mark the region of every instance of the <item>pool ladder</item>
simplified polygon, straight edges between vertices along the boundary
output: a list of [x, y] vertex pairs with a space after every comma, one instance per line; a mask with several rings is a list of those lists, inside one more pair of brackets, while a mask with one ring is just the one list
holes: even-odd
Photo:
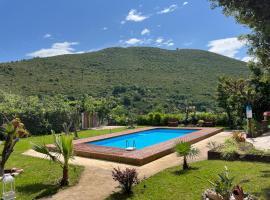
[[133, 141], [133, 145], [131, 146], [130, 147], [129, 142], [130, 141], [126, 140], [126, 150], [130, 151], [135, 150], [136, 150], [136, 143], [134, 139]]

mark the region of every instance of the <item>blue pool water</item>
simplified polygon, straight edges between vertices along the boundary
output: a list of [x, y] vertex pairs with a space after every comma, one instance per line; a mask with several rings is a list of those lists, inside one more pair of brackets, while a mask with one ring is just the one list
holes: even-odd
[[142, 149], [146, 147], [154, 145], [169, 140], [186, 135], [187, 134], [197, 131], [198, 130], [178, 129], [163, 129], [159, 128], [161, 129], [155, 129], [144, 131], [134, 133], [106, 139], [90, 142], [86, 144], [91, 144], [100, 146], [111, 147], [122, 148], [133, 147], [134, 144], [137, 150], [138, 149]]

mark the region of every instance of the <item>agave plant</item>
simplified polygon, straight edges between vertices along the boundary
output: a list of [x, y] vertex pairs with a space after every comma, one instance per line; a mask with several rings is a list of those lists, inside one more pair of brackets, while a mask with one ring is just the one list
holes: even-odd
[[[52, 161], [59, 163], [63, 170], [63, 174], [60, 183], [61, 186], [65, 186], [69, 184], [69, 160], [74, 157], [73, 156], [73, 136], [64, 134], [60, 135], [55, 135], [54, 133], [54, 144], [55, 148], [53, 153], [50, 152], [47, 146], [34, 144], [32, 148], [37, 152], [44, 154], [49, 157]], [[63, 161], [61, 160], [61, 156], [63, 157]]]
[[179, 156], [183, 156], [183, 170], [185, 170], [189, 169], [189, 164], [188, 166], [187, 159], [188, 157], [192, 158], [196, 157], [199, 153], [199, 150], [196, 148], [192, 147], [192, 145], [191, 144], [187, 142], [182, 142], [182, 141], [175, 146], [175, 150]]
[[9, 121], [6, 119], [8, 122], [3, 124], [0, 128], [0, 136], [2, 141], [3, 139], [3, 148], [1, 156], [0, 165], [0, 176], [2, 176], [4, 175], [4, 171], [5, 165], [10, 156], [13, 151], [14, 147], [21, 137], [25, 137], [29, 134], [27, 130], [25, 129], [24, 125], [19, 118], [15, 118], [11, 121]]

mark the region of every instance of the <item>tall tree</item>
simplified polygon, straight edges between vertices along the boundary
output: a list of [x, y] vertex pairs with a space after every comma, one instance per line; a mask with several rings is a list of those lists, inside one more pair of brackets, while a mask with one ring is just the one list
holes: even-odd
[[238, 23], [246, 25], [251, 29], [251, 33], [246, 35], [241, 36], [240, 38], [246, 40], [249, 47], [249, 55], [255, 59], [248, 64], [251, 71], [251, 76], [249, 80], [248, 85], [255, 91], [256, 97], [254, 100], [253, 105], [255, 116], [258, 120], [262, 118], [262, 112], [270, 109], [270, 1], [268, 0], [209, 0], [212, 4], [212, 8], [218, 7], [222, 8], [225, 15], [234, 17]]

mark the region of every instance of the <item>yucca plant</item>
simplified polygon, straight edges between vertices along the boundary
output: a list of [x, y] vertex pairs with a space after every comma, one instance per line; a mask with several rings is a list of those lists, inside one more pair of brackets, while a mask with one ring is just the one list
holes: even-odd
[[0, 127], [0, 137], [3, 142], [2, 145], [3, 145], [0, 162], [0, 176], [2, 176], [4, 175], [4, 171], [5, 165], [10, 156], [14, 149], [14, 147], [21, 137], [25, 137], [29, 134], [27, 130], [25, 129], [24, 125], [19, 118], [15, 118], [11, 121], [10, 122], [7, 118], [6, 120], [8, 121], [1, 126]]
[[192, 158], [196, 157], [199, 153], [199, 150], [196, 148], [192, 147], [192, 145], [190, 143], [181, 141], [182, 142], [178, 143], [175, 147], [175, 150], [179, 156], [183, 156], [183, 170], [185, 170], [189, 169], [189, 164], [188, 166], [187, 159], [188, 157]]
[[[34, 143], [32, 148], [37, 152], [44, 154], [49, 157], [52, 161], [59, 163], [63, 170], [63, 174], [60, 183], [61, 186], [65, 186], [69, 184], [69, 161], [73, 156], [73, 136], [64, 134], [60, 135], [55, 135], [54, 133], [54, 147], [55, 145], [54, 153], [51, 153], [46, 145], [41, 145], [35, 144]], [[61, 160], [61, 156], [63, 157], [63, 161]]]

